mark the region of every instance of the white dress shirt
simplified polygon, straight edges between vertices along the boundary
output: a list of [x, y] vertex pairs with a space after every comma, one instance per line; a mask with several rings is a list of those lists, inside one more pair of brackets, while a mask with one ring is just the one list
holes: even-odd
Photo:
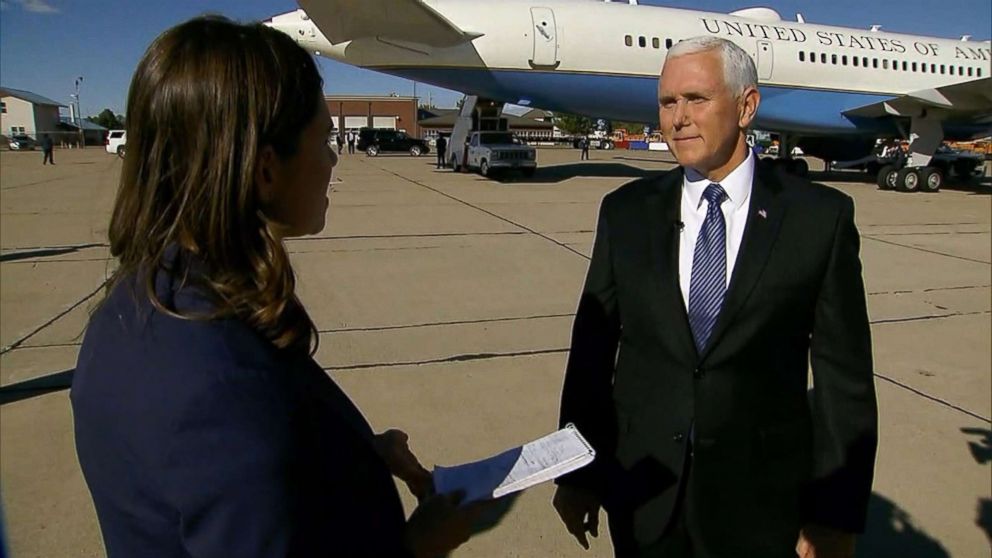
[[[726, 281], [729, 286], [741, 243], [748, 213], [755, 163], [754, 154], [748, 149], [748, 157], [723, 180], [719, 183], [726, 193], [728, 198], [721, 206], [726, 226], [725, 230], [727, 263], [726, 268]], [[679, 280], [684, 302], [687, 309], [690, 289], [692, 265], [696, 242], [707, 213], [708, 203], [703, 197], [703, 193], [711, 181], [692, 169], [685, 168], [681, 206], [681, 221], [684, 226], [680, 234], [679, 257]]]

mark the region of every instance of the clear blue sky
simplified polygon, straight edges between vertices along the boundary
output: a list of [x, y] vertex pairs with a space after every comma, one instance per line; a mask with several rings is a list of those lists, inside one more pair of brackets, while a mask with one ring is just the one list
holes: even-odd
[[[106, 107], [122, 114], [131, 74], [145, 48], [156, 35], [172, 25], [206, 12], [219, 13], [241, 21], [262, 19], [297, 8], [292, 0], [174, 0], [165, 2], [126, 0], [0, 0], [0, 85], [29, 90], [68, 105], [76, 76], [84, 76], [81, 92], [83, 114], [93, 116]], [[980, 41], [992, 36], [992, 4], [989, 0], [944, 0], [938, 3], [909, 0], [711, 0], [644, 0], [640, 3], [722, 12], [764, 4], [779, 11], [786, 20], [801, 12], [808, 22], [864, 28], [877, 23], [890, 31], [955, 38], [968, 33]], [[412, 94], [414, 83], [319, 58], [329, 94]], [[453, 106], [460, 94], [420, 84], [416, 91], [425, 101], [430, 90], [437, 106]]]

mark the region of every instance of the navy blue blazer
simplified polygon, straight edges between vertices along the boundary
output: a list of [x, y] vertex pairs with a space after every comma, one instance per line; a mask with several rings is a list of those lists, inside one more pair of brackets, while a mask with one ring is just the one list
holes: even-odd
[[[279, 350], [243, 322], [235, 319], [203, 321], [177, 319], [154, 309], [132, 280], [119, 283], [91, 318], [78, 359], [71, 395], [78, 457], [97, 510], [108, 557], [164, 557], [403, 556], [404, 511], [390, 473], [372, 446], [372, 430], [354, 404], [307, 354]], [[204, 297], [161, 272], [155, 289], [168, 307], [195, 312], [209, 312], [211, 305]]]

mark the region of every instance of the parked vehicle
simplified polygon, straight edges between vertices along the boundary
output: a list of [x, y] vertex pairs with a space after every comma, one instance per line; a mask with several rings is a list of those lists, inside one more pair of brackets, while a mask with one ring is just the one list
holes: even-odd
[[21, 134], [15, 135], [10, 138], [9, 147], [12, 150], [33, 150], [37, 146], [37, 142], [29, 136]]
[[430, 152], [430, 147], [426, 141], [408, 136], [405, 132], [388, 129], [361, 128], [356, 146], [358, 150], [364, 151], [368, 156], [374, 157], [381, 153], [394, 153], [405, 152], [416, 157]]
[[126, 150], [126, 130], [110, 130], [105, 143], [105, 148], [108, 153], [112, 154], [116, 154], [121, 157], [124, 157]]
[[[510, 132], [498, 131], [471, 132], [464, 161], [466, 167], [488, 177], [497, 172], [512, 170], [520, 170], [526, 176], [532, 176], [535, 172], [537, 167], [536, 156], [536, 149], [516, 139]], [[457, 151], [452, 151], [453, 169], [460, 170], [463, 155]]]

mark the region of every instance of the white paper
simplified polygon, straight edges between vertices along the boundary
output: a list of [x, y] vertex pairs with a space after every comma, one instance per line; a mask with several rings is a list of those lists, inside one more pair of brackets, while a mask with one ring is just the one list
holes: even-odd
[[558, 477], [578, 469], [593, 461], [595, 453], [574, 427], [570, 425], [565, 428], [519, 447], [513, 448], [484, 460], [451, 467], [436, 466], [433, 475], [435, 490], [439, 493], [448, 493], [458, 490], [465, 490], [465, 503], [500, 497]]

